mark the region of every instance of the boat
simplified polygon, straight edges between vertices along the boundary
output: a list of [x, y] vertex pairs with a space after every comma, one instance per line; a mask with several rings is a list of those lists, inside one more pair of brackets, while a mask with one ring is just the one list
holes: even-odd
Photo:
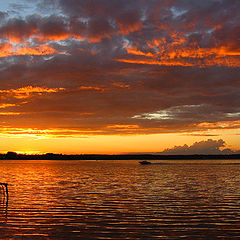
[[151, 162], [147, 161], [140, 161], [139, 163], [142, 165], [146, 165], [153, 164]]

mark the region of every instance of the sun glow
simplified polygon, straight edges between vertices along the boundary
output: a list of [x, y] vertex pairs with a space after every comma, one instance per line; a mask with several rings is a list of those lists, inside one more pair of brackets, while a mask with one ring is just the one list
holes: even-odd
[[16, 151], [17, 154], [21, 154], [30, 155], [43, 154], [39, 151], [34, 151], [23, 150], [19, 151]]

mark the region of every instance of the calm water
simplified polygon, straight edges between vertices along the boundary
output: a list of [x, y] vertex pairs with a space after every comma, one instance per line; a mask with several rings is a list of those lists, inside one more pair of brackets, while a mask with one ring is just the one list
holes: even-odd
[[227, 161], [187, 161], [174, 161], [177, 164], [140, 166], [137, 161], [0, 161], [1, 182], [9, 182], [9, 202], [7, 207], [1, 194], [0, 217], [0, 239], [50, 239], [59, 240], [64, 239], [68, 240], [73, 239], [240, 239], [240, 165], [228, 164], [219, 164]]

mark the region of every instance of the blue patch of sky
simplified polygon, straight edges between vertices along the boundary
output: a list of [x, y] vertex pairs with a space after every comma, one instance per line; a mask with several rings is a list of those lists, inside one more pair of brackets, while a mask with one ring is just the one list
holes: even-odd
[[8, 13], [10, 18], [13, 17], [19, 17], [23, 18], [29, 15], [36, 14], [45, 15], [60, 14], [60, 11], [56, 8], [53, 7], [45, 8], [41, 4], [41, 0], [6, 0], [0, 0], [0, 11]]
[[36, 4], [32, 2], [28, 1], [11, 0], [5, 1], [7, 0], [0, 0], [0, 11], [9, 13], [9, 17], [22, 17], [24, 18], [26, 16], [34, 13], [34, 9], [36, 8]]

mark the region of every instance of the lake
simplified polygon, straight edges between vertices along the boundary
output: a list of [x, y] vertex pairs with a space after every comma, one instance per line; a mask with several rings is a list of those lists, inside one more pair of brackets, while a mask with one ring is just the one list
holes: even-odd
[[240, 163], [238, 160], [220, 161], [207, 160], [189, 161], [154, 161], [168, 163], [164, 165], [141, 165], [136, 161], [59, 161], [5, 160], [0, 162], [0, 182], [7, 182], [9, 186], [9, 201], [7, 205], [2, 192], [0, 199], [0, 239], [52, 239], [56, 240], [91, 239], [208, 239], [240, 239], [240, 165], [231, 163]]

